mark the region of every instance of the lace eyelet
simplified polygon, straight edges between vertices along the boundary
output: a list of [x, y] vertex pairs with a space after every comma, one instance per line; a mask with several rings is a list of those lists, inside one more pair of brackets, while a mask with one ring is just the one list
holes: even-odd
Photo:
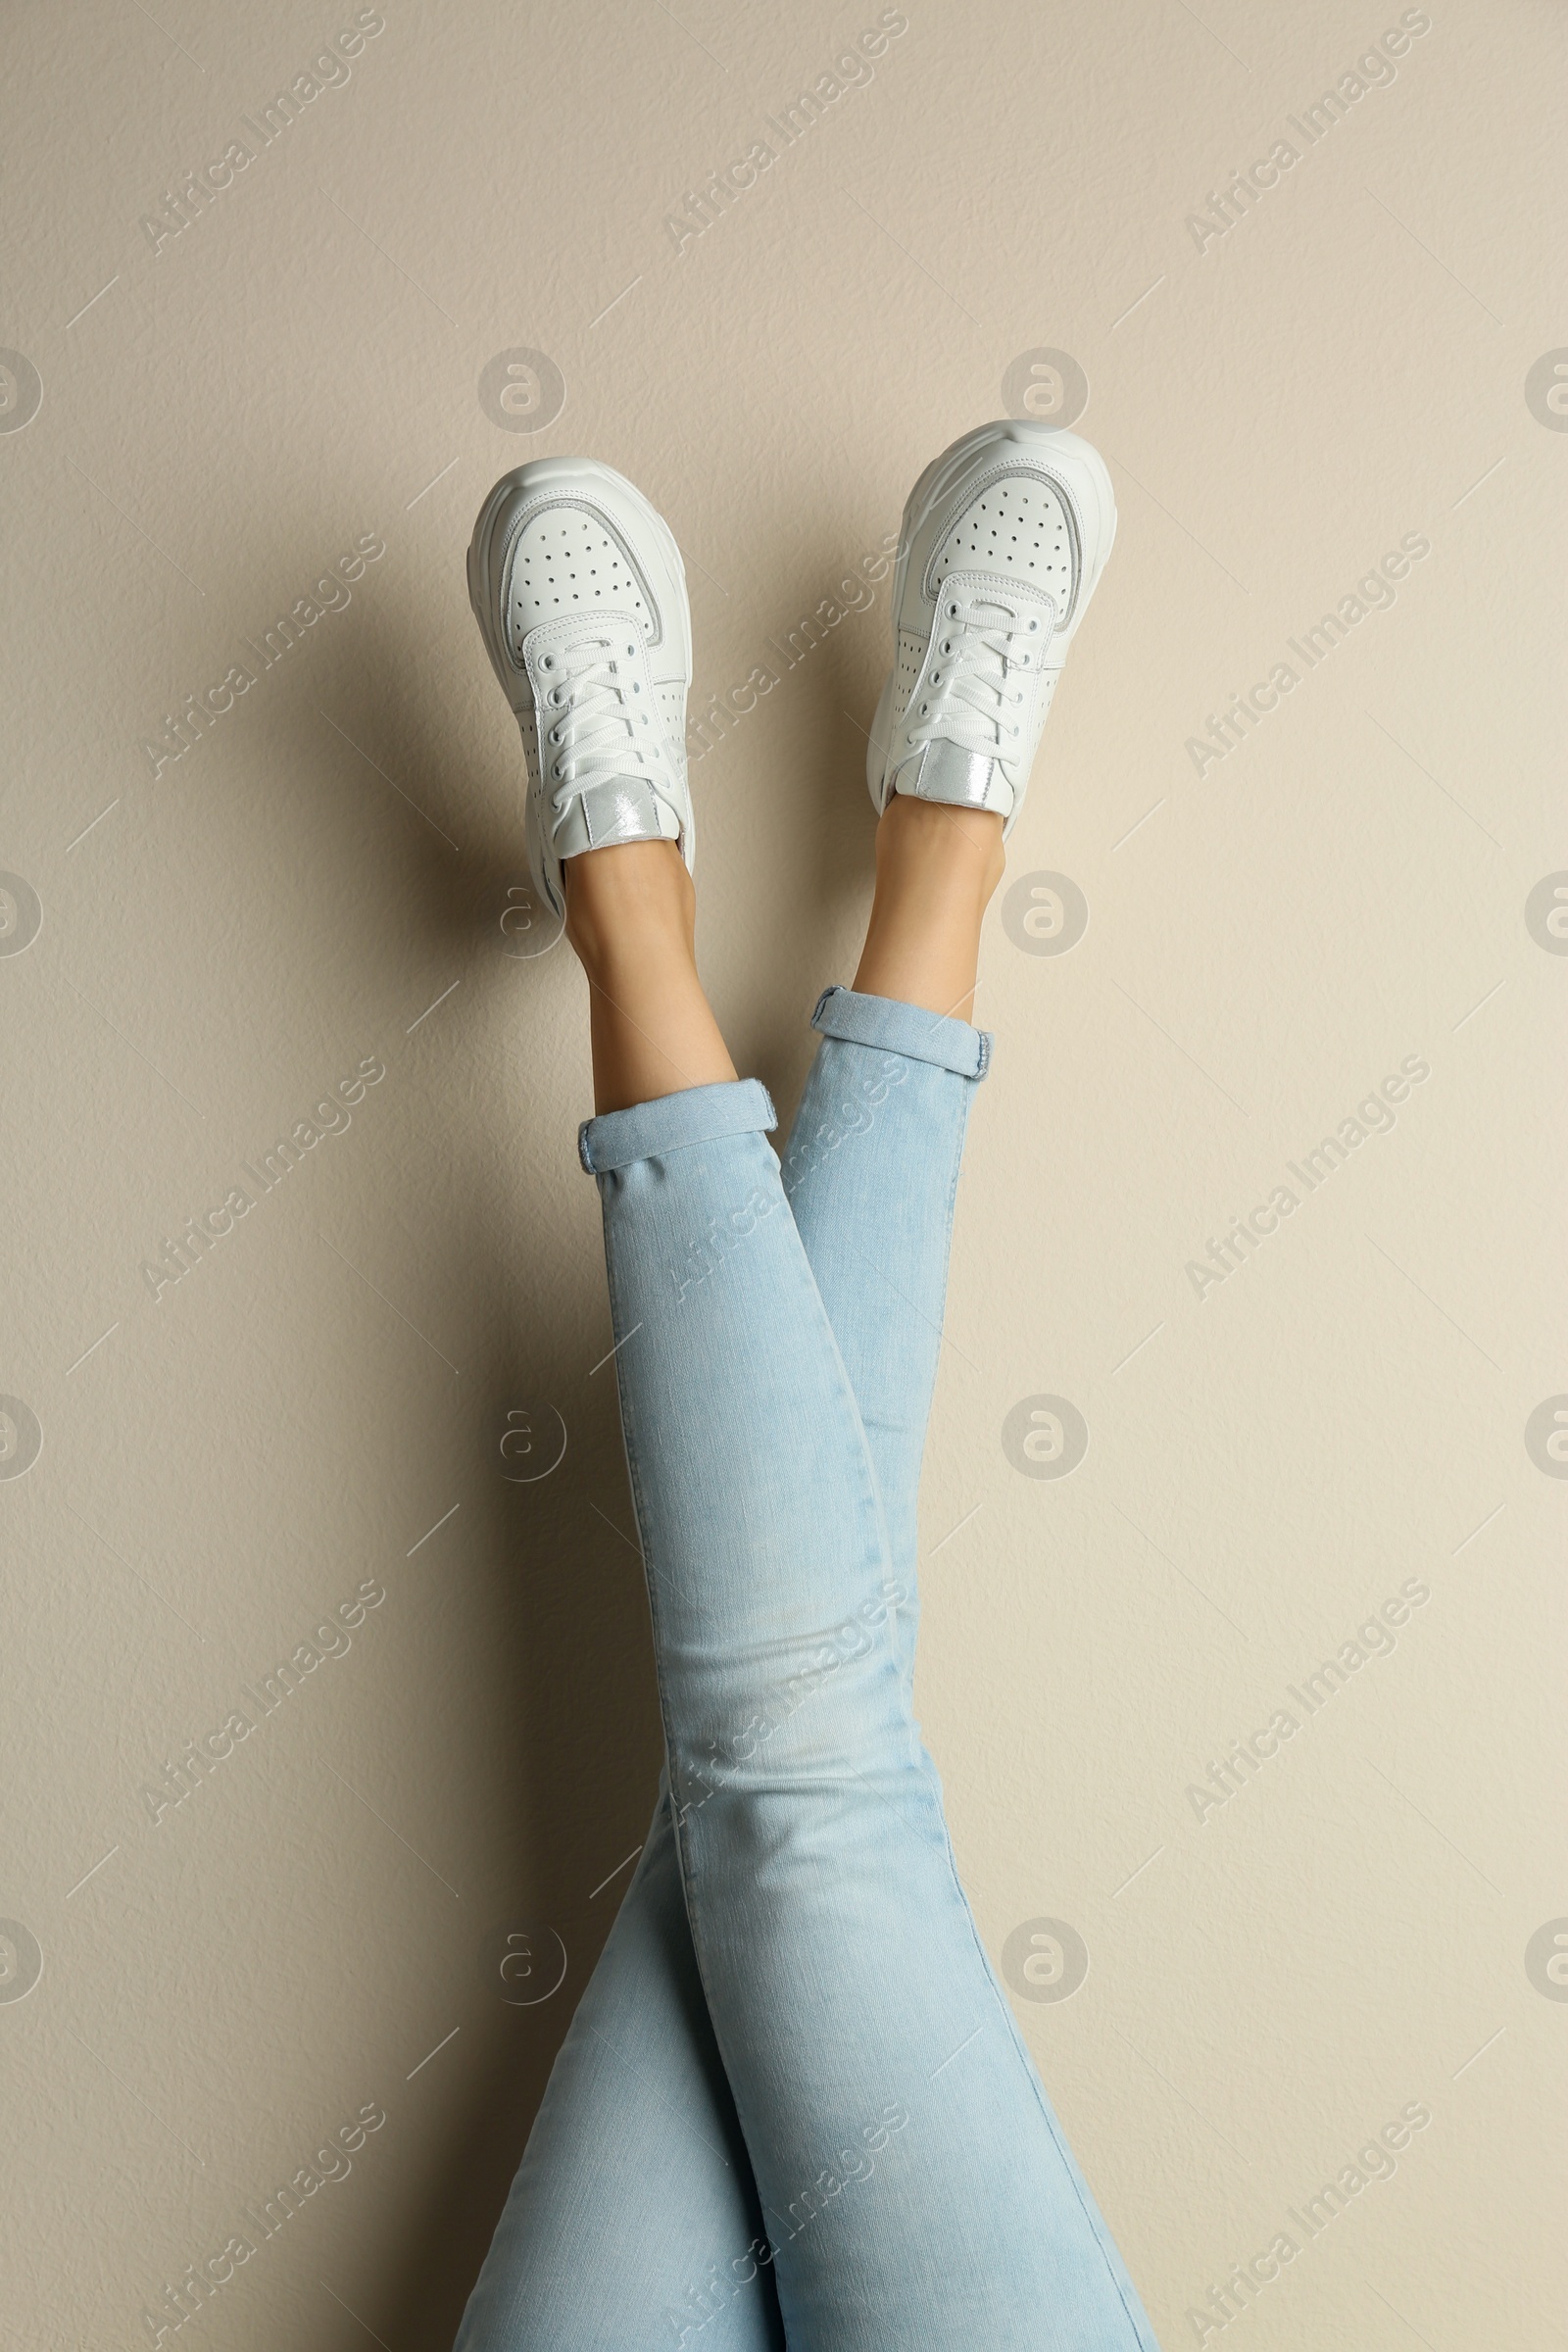
[[956, 602], [949, 605], [948, 612], [950, 617], [957, 617], [959, 613], [959, 608]]
[[554, 667], [554, 658], [548, 655], [542, 658], [541, 667], [548, 670]]
[[1029, 626], [1031, 632], [1038, 631], [1040, 624], [1038, 618], [1030, 619]]

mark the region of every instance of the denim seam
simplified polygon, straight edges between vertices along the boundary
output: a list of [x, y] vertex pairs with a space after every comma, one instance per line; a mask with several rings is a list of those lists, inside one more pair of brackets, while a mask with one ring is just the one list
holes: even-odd
[[[961, 1099], [960, 1115], [955, 1146], [944, 1219], [942, 1263], [943, 1267], [942, 1297], [938, 1302], [937, 1324], [940, 1331], [945, 1323], [952, 1238], [956, 1213], [956, 1195], [961, 1174], [970, 1109], [973, 1099], [972, 1090], [966, 1090]], [[911, 1632], [908, 1683], [912, 1716], [912, 1689], [918, 1632], [919, 1592], [917, 1570], [918, 1543], [916, 1536], [916, 1562], [910, 1566], [909, 1587], [914, 1605], [914, 1622]], [[924, 1460], [925, 1442], [922, 1438], [920, 1465]], [[917, 1464], [916, 1481], [918, 1486], [919, 1468]]]

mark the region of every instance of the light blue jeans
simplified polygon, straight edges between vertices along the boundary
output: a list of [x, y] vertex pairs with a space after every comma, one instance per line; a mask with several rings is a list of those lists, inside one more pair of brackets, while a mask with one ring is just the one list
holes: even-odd
[[953, 1207], [971, 1095], [991, 1042], [966, 1024], [891, 1001], [830, 988], [814, 1012], [821, 1042], [782, 1166], [766, 1140], [774, 1109], [757, 1080], [701, 1087], [590, 1120], [579, 1149], [601, 1191], [625, 1447], [647, 1576], [667, 1763], [651, 1831], [613, 1928], [564, 2043], [457, 2342], [460, 2352], [1158, 2352], [1146, 2316], [1061, 2133], [982, 1946], [954, 1867], [937, 1776], [912, 1716], [917, 1478], [941, 1337]]

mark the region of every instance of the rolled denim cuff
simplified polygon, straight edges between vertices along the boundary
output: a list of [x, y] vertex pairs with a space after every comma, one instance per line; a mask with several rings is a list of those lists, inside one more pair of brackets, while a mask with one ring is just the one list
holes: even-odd
[[973, 1081], [985, 1077], [989, 1064], [993, 1037], [965, 1022], [900, 1001], [862, 994], [835, 985], [824, 990], [811, 1016], [811, 1026], [824, 1035], [895, 1053], [941, 1067]]
[[607, 1173], [640, 1159], [662, 1156], [673, 1151], [747, 1132], [770, 1132], [777, 1126], [777, 1115], [769, 1094], [759, 1080], [751, 1079], [694, 1087], [584, 1122], [579, 1129], [578, 1148], [582, 1167], [591, 1174]]

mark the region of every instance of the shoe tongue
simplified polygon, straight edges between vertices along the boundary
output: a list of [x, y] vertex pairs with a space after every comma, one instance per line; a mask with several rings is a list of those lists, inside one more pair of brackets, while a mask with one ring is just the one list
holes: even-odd
[[940, 739], [929, 741], [895, 772], [894, 790], [950, 805], [984, 808], [995, 805], [991, 793], [998, 765], [994, 758], [973, 754], [950, 742]]

